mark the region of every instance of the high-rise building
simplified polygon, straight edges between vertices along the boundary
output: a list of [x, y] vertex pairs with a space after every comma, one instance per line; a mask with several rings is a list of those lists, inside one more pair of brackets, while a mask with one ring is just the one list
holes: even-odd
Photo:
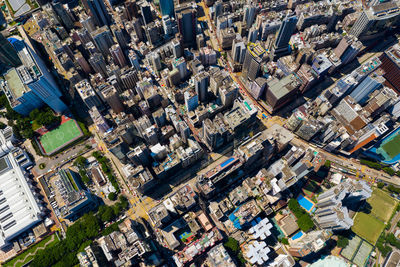
[[57, 84], [41, 58], [36, 53], [29, 44], [26, 44], [23, 40], [15, 38], [10, 38], [9, 40], [17, 52], [22, 64], [20, 67], [10, 69], [5, 75], [6, 84], [3, 87], [11, 106], [15, 111], [23, 115], [27, 115], [34, 109], [46, 104], [51, 107], [54, 111], [61, 113], [67, 109], [67, 107], [60, 98], [62, 94]]
[[187, 66], [185, 59], [182, 57], [180, 57], [172, 62], [172, 65], [179, 71], [180, 79], [182, 80], [186, 78], [188, 73]]
[[74, 22], [72, 18], [62, 4], [62, 3], [57, 0], [56, 0], [52, 2], [52, 4], [53, 8], [58, 17], [59, 17], [60, 21], [66, 29], [70, 30], [74, 28]]
[[139, 10], [139, 8], [137, 4], [136, 0], [129, 0], [124, 2], [125, 9], [126, 9], [127, 18], [130, 22], [133, 18], [137, 17]]
[[91, 12], [90, 13], [95, 20], [97, 25], [101, 27], [101, 26], [108, 25], [110, 24], [111, 20], [110, 14], [108, 12], [105, 5], [104, 0], [82, 0], [82, 2], [86, 9], [87, 9]]
[[185, 106], [187, 111], [194, 111], [198, 106], [198, 96], [194, 90], [187, 90], [189, 91], [185, 91], [184, 96]]
[[259, 77], [255, 79], [253, 83], [251, 83], [250, 88], [250, 92], [253, 97], [257, 100], [263, 95], [267, 86], [267, 81], [266, 79], [262, 77]]
[[120, 28], [116, 25], [112, 25], [111, 28], [114, 35], [118, 43], [122, 50], [128, 49], [128, 41], [126, 37], [125, 30]]
[[203, 71], [194, 76], [195, 89], [198, 96], [198, 98], [200, 102], [204, 102], [207, 100], [208, 94], [208, 89], [210, 81], [210, 77], [209, 73]]
[[141, 70], [139, 60], [137, 55], [135, 51], [131, 50], [130, 50], [128, 54], [129, 61], [132, 66], [138, 71], [140, 71]]
[[146, 25], [152, 22], [153, 22], [153, 16], [152, 14], [150, 5], [146, 2], [142, 2], [142, 4], [140, 6], [141, 11], [144, 24]]
[[399, 93], [400, 91], [400, 44], [396, 44], [390, 48], [383, 53], [380, 57], [380, 59], [382, 63], [381, 65], [381, 69], [385, 72], [384, 76], [388, 83]]
[[162, 69], [161, 57], [160, 56], [158, 52], [152, 52], [154, 53], [150, 53], [149, 56], [150, 61], [149, 63], [153, 65], [154, 71], [158, 71]]
[[369, 94], [378, 89], [380, 89], [385, 81], [385, 79], [381, 76], [375, 73], [373, 73], [365, 78], [351, 93], [350, 95], [355, 101], [361, 105], [365, 104], [368, 99]]
[[123, 67], [127, 65], [127, 61], [126, 61], [124, 53], [120, 46], [117, 43], [110, 48], [110, 52], [113, 59], [114, 63], [120, 66], [121, 67]]
[[80, 23], [82, 24], [83, 28], [85, 28], [89, 33], [95, 30], [96, 28], [96, 23], [94, 18], [85, 14], [86, 13], [82, 13], [80, 17]]
[[317, 209], [315, 216], [317, 222], [322, 229], [339, 230], [347, 230], [353, 225], [353, 221], [350, 217], [347, 209], [344, 205], [344, 203], [357, 203], [370, 197], [372, 193], [372, 190], [368, 184], [362, 180], [356, 180], [348, 179], [343, 181], [338, 185], [319, 195], [317, 199], [318, 200]]
[[261, 64], [266, 53], [265, 49], [258, 43], [257, 44], [251, 43], [247, 46], [247, 48], [242, 69], [242, 75], [247, 81], [247, 79], [253, 81], [257, 78], [260, 68]]
[[110, 52], [109, 50], [112, 46], [114, 43], [111, 32], [109, 30], [107, 26], [104, 26], [91, 33], [93, 34], [92, 35], [95, 45], [106, 59], [109, 54], [110, 56]]
[[174, 1], [172, 0], [159, 0], [160, 8], [162, 16], [166, 16], [165, 15], [172, 17], [174, 16]]
[[101, 94], [104, 100], [106, 101], [113, 111], [114, 112], [118, 114], [124, 111], [124, 107], [121, 101], [118, 93], [115, 87], [113, 86], [106, 86], [101, 90]]
[[165, 36], [166, 35], [171, 35], [173, 34], [174, 26], [173, 19], [171, 19], [171, 17], [167, 15], [166, 15], [162, 17], [162, 23]]
[[139, 79], [138, 74], [136, 70], [131, 68], [126, 68], [122, 70], [120, 77], [122, 83], [124, 88], [127, 89], [132, 89], [136, 87], [137, 82], [139, 82]]
[[361, 49], [363, 45], [362, 44], [357, 38], [350, 35], [345, 35], [338, 45], [334, 50], [334, 52], [336, 55], [341, 61], [343, 65], [344, 65], [352, 61], [357, 56]]
[[0, 35], [0, 63], [1, 63], [8, 66], [17, 67], [21, 65], [22, 63], [18, 55], [16, 50], [6, 38], [1, 34]]
[[92, 71], [92, 70], [88, 62], [87, 61], [80, 52], [76, 52], [78, 53], [75, 53], [74, 57], [76, 61], [81, 68], [86, 74], [90, 74]]
[[245, 12], [244, 13], [243, 20], [246, 24], [247, 29], [249, 29], [253, 24], [254, 20], [256, 16], [256, 10], [257, 10], [256, 6], [250, 5], [246, 5], [244, 8]]
[[276, 36], [276, 38], [272, 51], [272, 56], [274, 57], [288, 53], [289, 49], [289, 43], [291, 36], [295, 30], [296, 28], [297, 21], [297, 17], [295, 16], [287, 16], [283, 21]]
[[135, 33], [136, 33], [136, 37], [137, 37], [139, 41], [143, 41], [144, 39], [144, 32], [143, 27], [142, 20], [138, 18], [134, 18], [132, 21], [133, 28]]
[[266, 89], [266, 101], [272, 109], [271, 108], [271, 112], [276, 110], [283, 106], [287, 103], [294, 97], [298, 90], [300, 86], [301, 82], [298, 77], [294, 73], [284, 77], [280, 80], [276, 78], [272, 80], [267, 83], [268, 85]]
[[107, 77], [107, 73], [106, 64], [103, 56], [99, 53], [95, 53], [90, 57], [89, 62], [95, 72], [100, 74], [103, 78], [105, 78]]
[[194, 47], [196, 44], [196, 27], [197, 21], [196, 14], [196, 10], [191, 3], [184, 3], [186, 4], [181, 4], [177, 6], [175, 12], [178, 25], [179, 32], [182, 38], [184, 47]]
[[171, 46], [173, 54], [175, 59], [177, 59], [183, 56], [183, 50], [181, 45], [179, 41], [175, 39], [171, 42]]
[[232, 47], [232, 55], [231, 53], [234, 62], [242, 64], [244, 61], [245, 56], [246, 52], [246, 47], [242, 39], [235, 38], [237, 39], [233, 40]]
[[38, 194], [31, 187], [32, 180], [28, 178], [28, 173], [24, 170], [32, 164], [27, 154], [20, 149], [13, 146], [11, 142], [6, 136], [6, 129], [1, 131], [0, 136], [0, 143], [2, 144], [1, 157], [2, 167], [0, 176], [1, 205], [0, 215], [2, 219], [0, 222], [0, 248], [4, 248], [12, 246], [12, 240], [16, 240], [18, 236], [32, 228], [43, 220], [45, 216], [45, 211]]
[[364, 10], [360, 15], [357, 20], [354, 24], [349, 32], [349, 34], [358, 38], [371, 38], [378, 35], [382, 34], [393, 25], [397, 21], [400, 14], [400, 10], [398, 6], [397, 2], [391, 1], [393, 2], [386, 2], [376, 5]]
[[90, 84], [88, 80], [85, 79], [76, 84], [75, 83], [75, 88], [82, 100], [85, 104], [89, 111], [92, 107], [96, 107], [99, 110], [103, 110], [104, 106], [99, 97], [96, 93], [95, 91]]

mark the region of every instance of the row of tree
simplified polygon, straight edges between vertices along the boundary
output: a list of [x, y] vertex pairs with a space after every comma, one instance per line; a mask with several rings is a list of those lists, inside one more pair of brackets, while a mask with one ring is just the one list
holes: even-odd
[[119, 185], [115, 177], [109, 164], [109, 161], [101, 152], [97, 151], [96, 151], [92, 153], [92, 156], [96, 158], [96, 159], [99, 163], [103, 172], [107, 175], [107, 177], [113, 186], [116, 190], [117, 194], [119, 191], [120, 190]]
[[75, 166], [78, 168], [80, 177], [81, 177], [82, 182], [86, 185], [88, 185], [92, 183], [92, 181], [88, 176], [86, 170], [86, 166], [87, 160], [86, 158], [82, 156], [78, 156], [75, 160], [74, 162], [74, 166]]

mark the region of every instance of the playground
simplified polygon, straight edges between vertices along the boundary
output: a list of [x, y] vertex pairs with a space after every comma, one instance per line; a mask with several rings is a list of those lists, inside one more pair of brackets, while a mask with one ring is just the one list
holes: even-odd
[[65, 117], [63, 117], [61, 124], [56, 128], [50, 131], [42, 132], [44, 131], [37, 131], [42, 134], [38, 139], [38, 143], [39, 143], [43, 153], [46, 155], [51, 155], [65, 147], [83, 136], [83, 132], [82, 131], [75, 120]]

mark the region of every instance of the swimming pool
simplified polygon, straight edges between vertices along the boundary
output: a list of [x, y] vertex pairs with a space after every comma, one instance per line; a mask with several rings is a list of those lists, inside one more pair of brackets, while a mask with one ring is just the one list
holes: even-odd
[[297, 200], [301, 207], [303, 207], [306, 211], [310, 213], [315, 204], [307, 198], [300, 194], [297, 199]]
[[300, 238], [305, 234], [301, 231], [298, 232], [290, 238], [293, 240], [295, 240]]
[[223, 168], [229, 164], [233, 161], [234, 161], [235, 158], [232, 157], [228, 159], [224, 162], [220, 164], [221, 168]]

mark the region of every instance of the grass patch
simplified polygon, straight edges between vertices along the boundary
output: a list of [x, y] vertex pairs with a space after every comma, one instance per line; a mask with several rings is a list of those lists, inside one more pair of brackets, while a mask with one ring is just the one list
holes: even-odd
[[378, 239], [385, 227], [385, 224], [381, 221], [376, 218], [371, 214], [367, 214], [362, 212], [358, 212], [355, 217], [354, 220], [354, 224], [351, 229], [355, 233], [366, 240], [367, 241], [374, 245]]
[[68, 178], [72, 185], [75, 191], [78, 191], [79, 190], [70, 172], [67, 172], [67, 174]]
[[33, 259], [35, 255], [28, 256], [24, 262], [20, 262], [16, 264], [15, 263], [16, 262], [21, 259], [22, 261], [29, 253], [33, 253], [37, 248], [44, 248], [44, 246], [52, 237], [54, 235], [54, 240], [45, 247], [51, 247], [55, 245], [59, 242], [58, 237], [54, 234], [53, 234], [45, 238], [38, 243], [33, 245], [22, 253], [13, 258], [2, 265], [3, 266], [14, 266], [14, 263], [15, 265], [17, 267], [22, 266]]
[[394, 158], [396, 156], [400, 153], [400, 135], [396, 135], [393, 139], [383, 145], [382, 144], [382, 149], [388, 154], [390, 158]]
[[317, 182], [313, 180], [309, 180], [309, 182], [303, 187], [303, 191], [305, 195], [311, 198], [314, 194], [314, 193], [318, 193], [320, 191], [320, 187]]
[[397, 206], [397, 201], [395, 200], [389, 195], [385, 192], [379, 189], [375, 189], [372, 194], [370, 198], [366, 201], [372, 206], [371, 213], [372, 214], [384, 222], [387, 222], [390, 218], [393, 213], [393, 212]]

